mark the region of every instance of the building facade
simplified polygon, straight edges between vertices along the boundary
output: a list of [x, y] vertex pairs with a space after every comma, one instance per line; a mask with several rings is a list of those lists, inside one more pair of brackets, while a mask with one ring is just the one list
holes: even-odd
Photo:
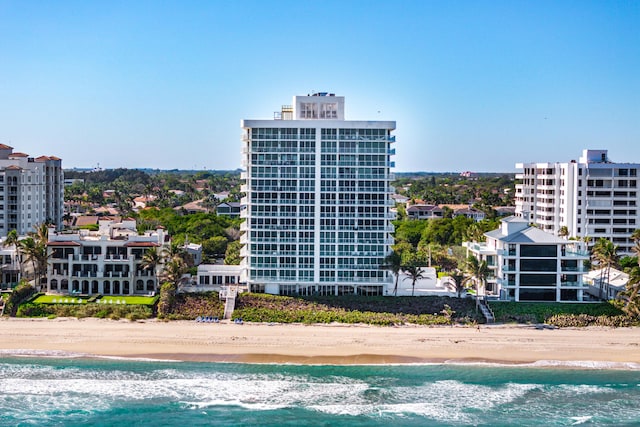
[[394, 136], [395, 121], [346, 121], [344, 117], [344, 97], [319, 92], [311, 96], [294, 96], [292, 106], [283, 106], [273, 120], [243, 120], [241, 124], [243, 135], [243, 177], [246, 183], [241, 189], [247, 195], [242, 201], [242, 255], [247, 274], [247, 283], [251, 291], [293, 295], [324, 294], [383, 294], [391, 280], [390, 274], [381, 267], [393, 241], [390, 209], [395, 204], [390, 197], [395, 190], [390, 186]]
[[19, 235], [23, 235], [34, 230], [34, 227], [45, 222], [52, 224], [58, 229], [62, 227], [62, 220], [64, 212], [64, 181], [61, 160], [54, 156], [42, 156], [35, 158], [21, 152], [13, 152], [13, 148], [0, 143], [0, 236], [6, 236], [10, 230], [15, 229]]
[[163, 228], [141, 234], [136, 231], [136, 220], [126, 219], [119, 221], [104, 219], [99, 222], [99, 231], [80, 230], [70, 233], [57, 233], [52, 227], [49, 231], [47, 247], [51, 254], [47, 269], [47, 292], [62, 294], [143, 295], [156, 292], [158, 287], [157, 271], [161, 266], [152, 267], [146, 266], [143, 260], [144, 252], [150, 249], [160, 252], [169, 244], [166, 233]]
[[633, 242], [630, 237], [633, 231], [639, 227], [640, 221], [638, 182], [639, 163], [614, 163], [609, 159], [607, 150], [584, 150], [579, 160], [565, 163], [526, 163], [516, 164], [516, 168], [523, 171], [516, 175], [516, 214], [535, 224], [544, 231], [557, 234], [565, 227], [569, 236], [582, 237], [589, 236], [593, 244], [600, 238], [607, 238], [619, 247], [619, 253], [630, 255]]
[[0, 290], [4, 290], [13, 288], [18, 285], [21, 277], [21, 269], [17, 250], [15, 245], [6, 245], [6, 241], [4, 238], [0, 238]]
[[525, 301], [584, 301], [587, 287], [583, 282], [583, 276], [586, 272], [584, 261], [589, 259], [584, 242], [564, 239], [530, 226], [527, 220], [514, 216], [503, 219], [499, 229], [485, 233], [486, 241], [482, 243], [470, 242], [463, 243], [468, 252], [480, 260], [486, 261], [490, 271], [487, 283], [487, 294], [499, 296], [502, 300]]

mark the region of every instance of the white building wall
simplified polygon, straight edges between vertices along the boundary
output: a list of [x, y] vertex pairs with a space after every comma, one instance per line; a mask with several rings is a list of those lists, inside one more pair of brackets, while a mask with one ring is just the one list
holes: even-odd
[[394, 122], [344, 120], [344, 97], [318, 96], [294, 97], [292, 110], [283, 108], [281, 117], [297, 119], [277, 120], [244, 120], [241, 125], [243, 129], [243, 164], [246, 168], [242, 217], [246, 219], [242, 229], [245, 233], [241, 241], [245, 245], [241, 253], [247, 272], [247, 282], [251, 290], [285, 294], [318, 294], [383, 293], [391, 278], [387, 272], [379, 267], [390, 250], [392, 225], [390, 173]]
[[[556, 234], [562, 226], [567, 226], [570, 236], [581, 237], [590, 236], [592, 244], [600, 238], [607, 238], [619, 247], [619, 254], [631, 254], [632, 241], [629, 236], [635, 229], [640, 228], [640, 182], [638, 176], [640, 172], [640, 163], [614, 163], [609, 160], [607, 150], [584, 150], [579, 160], [566, 163], [538, 163], [516, 164], [516, 168], [523, 171], [516, 176], [522, 182], [516, 186], [516, 214], [534, 223], [544, 230]], [[554, 192], [552, 201], [549, 191]], [[552, 188], [548, 183], [553, 182]]]

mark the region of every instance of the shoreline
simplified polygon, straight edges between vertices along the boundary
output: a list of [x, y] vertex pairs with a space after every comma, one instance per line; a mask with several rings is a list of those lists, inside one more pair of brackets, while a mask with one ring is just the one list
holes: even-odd
[[31, 356], [53, 355], [105, 358], [109, 357], [165, 361], [330, 365], [480, 364], [523, 366], [640, 369], [640, 328], [610, 328], [600, 327], [551, 329], [525, 325], [485, 325], [480, 328], [461, 326], [420, 326], [410, 325], [393, 327], [335, 324], [263, 324], [222, 322], [218, 324], [203, 324], [190, 321], [164, 321], [150, 320], [134, 322], [89, 318], [26, 319], [4, 318], [0, 320], [0, 355]]

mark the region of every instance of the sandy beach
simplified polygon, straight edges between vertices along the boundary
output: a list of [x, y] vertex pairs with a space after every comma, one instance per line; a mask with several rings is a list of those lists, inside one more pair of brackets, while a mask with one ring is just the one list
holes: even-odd
[[366, 364], [438, 362], [451, 361], [469, 362], [480, 361], [506, 363], [530, 363], [542, 361], [579, 361], [640, 363], [640, 328], [617, 328], [554, 329], [531, 326], [482, 326], [479, 330], [471, 327], [426, 327], [418, 326], [384, 327], [353, 325], [300, 325], [238, 324], [222, 322], [217, 324], [182, 321], [164, 322], [153, 320], [137, 322], [71, 318], [49, 319], [5, 319], [0, 320], [0, 351], [6, 355], [15, 351], [38, 352], [67, 352], [90, 356], [113, 356], [198, 361], [218, 361], [264, 363]]

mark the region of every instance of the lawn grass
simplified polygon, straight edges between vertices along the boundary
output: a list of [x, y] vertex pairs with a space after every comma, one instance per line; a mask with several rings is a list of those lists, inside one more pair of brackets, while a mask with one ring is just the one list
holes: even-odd
[[[140, 296], [103, 296], [103, 297], [90, 302], [105, 305], [138, 305], [153, 306], [157, 298], [158, 297]], [[89, 303], [90, 297], [69, 296], [49, 295], [41, 295], [31, 302], [35, 304], [84, 304]]]
[[120, 304], [133, 305], [142, 305], [151, 306], [155, 304], [157, 297], [155, 296], [151, 297], [147, 296], [103, 296], [102, 298], [96, 301], [96, 303], [101, 304], [118, 304], [118, 300]]
[[82, 298], [75, 296], [70, 296], [48, 295], [41, 295], [30, 302], [37, 304], [70, 304], [87, 303], [88, 297]]

